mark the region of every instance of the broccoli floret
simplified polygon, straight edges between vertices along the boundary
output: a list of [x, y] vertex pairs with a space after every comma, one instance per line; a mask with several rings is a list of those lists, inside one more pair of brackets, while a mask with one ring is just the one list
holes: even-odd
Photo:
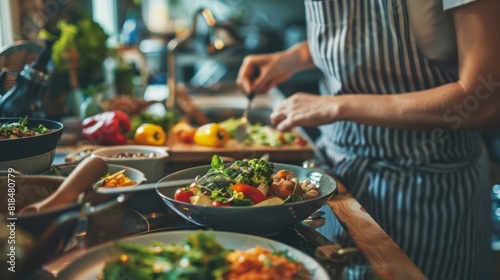
[[248, 161], [248, 163], [253, 172], [252, 180], [253, 184], [252, 185], [256, 187], [262, 183], [266, 184], [268, 186], [272, 184], [272, 176], [274, 172], [274, 164], [266, 160], [262, 159], [252, 159]]
[[227, 174], [234, 179], [236, 183], [242, 183], [250, 185], [257, 187], [263, 183], [267, 185], [271, 185], [272, 181], [272, 177], [274, 170], [274, 165], [271, 163], [263, 159], [252, 159], [250, 160], [240, 160], [233, 163], [226, 171]]
[[231, 183], [240, 183], [250, 185], [257, 187], [263, 183], [269, 186], [272, 184], [272, 176], [274, 172], [274, 165], [266, 160], [262, 159], [238, 160], [233, 163], [228, 167], [224, 169], [222, 160], [219, 156], [214, 156], [212, 162], [210, 170], [203, 176], [197, 179], [197, 183], [209, 188], [213, 189], [212, 186], [221, 187], [226, 187]]

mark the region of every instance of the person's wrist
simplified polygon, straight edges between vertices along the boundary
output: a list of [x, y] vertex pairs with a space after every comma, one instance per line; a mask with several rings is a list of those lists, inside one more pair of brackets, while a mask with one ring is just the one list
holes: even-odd
[[349, 113], [349, 107], [348, 96], [331, 96], [331, 106], [330, 115], [329, 117], [331, 122], [339, 121], [342, 120], [346, 120]]
[[300, 43], [286, 50], [281, 53], [283, 61], [285, 61], [287, 69], [288, 69], [294, 73], [299, 71], [305, 69], [309, 68], [310, 60], [309, 49], [306, 43]]

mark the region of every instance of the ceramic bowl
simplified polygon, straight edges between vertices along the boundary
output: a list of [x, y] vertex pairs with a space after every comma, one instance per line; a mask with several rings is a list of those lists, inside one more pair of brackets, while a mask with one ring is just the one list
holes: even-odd
[[[168, 152], [163, 148], [151, 146], [139, 145], [118, 145], [116, 146], [104, 147], [96, 149], [92, 151], [91, 157], [99, 157], [105, 160], [109, 164], [114, 164], [128, 166], [143, 172], [148, 182], [156, 182], [163, 177], [165, 170], [165, 163], [168, 157]], [[151, 154], [155, 156], [147, 158], [143, 157], [134, 158], [130, 157], [124, 158], [114, 158], [114, 156], [125, 153], [130, 153], [134, 154], [136, 153]]]
[[299, 180], [303, 180], [308, 179], [316, 184], [318, 187], [320, 194], [317, 198], [300, 202], [288, 203], [280, 205], [252, 207], [251, 206], [225, 207], [202, 206], [178, 201], [173, 199], [175, 191], [179, 187], [159, 187], [160, 183], [168, 181], [195, 178], [196, 176], [206, 174], [210, 166], [203, 166], [186, 169], [166, 176], [159, 181], [157, 185], [157, 192], [163, 200], [165, 204], [185, 219], [197, 225], [217, 230], [230, 231], [260, 235], [270, 235], [281, 232], [291, 226], [304, 220], [326, 203], [337, 191], [337, 181], [328, 175], [319, 171], [308, 169], [293, 165], [274, 163], [275, 168], [275, 172], [279, 170], [284, 169], [292, 171]]
[[[51, 132], [33, 137], [28, 137], [13, 139], [6, 139], [0, 140], [1, 162], [16, 160], [25, 159], [44, 154], [54, 150], [55, 149], [62, 134], [63, 124], [59, 122], [51, 120], [34, 118], [28, 118], [27, 127], [31, 128], [38, 127], [40, 124], [51, 130]], [[0, 118], [0, 124], [18, 122], [20, 118], [10, 118]], [[44, 167], [48, 169], [48, 166]]]
[[6, 170], [12, 168], [16, 170], [25, 174], [38, 174], [48, 169], [51, 165], [53, 161], [55, 154], [55, 149], [54, 149], [47, 152], [37, 155], [29, 157], [12, 160], [4, 161], [0, 161], [0, 170]]
[[[125, 170], [124, 175], [137, 183], [134, 185], [123, 187], [117, 187], [99, 188], [97, 193], [106, 194], [113, 194], [120, 193], [131, 190], [139, 185], [143, 183], [147, 180], [143, 172], [131, 167], [122, 165], [112, 164], [108, 164], [108, 173], [113, 174], [122, 170]], [[62, 165], [57, 165], [53, 166], [48, 170], [42, 174], [60, 176], [66, 177], [76, 168], [77, 164], [64, 164]]]

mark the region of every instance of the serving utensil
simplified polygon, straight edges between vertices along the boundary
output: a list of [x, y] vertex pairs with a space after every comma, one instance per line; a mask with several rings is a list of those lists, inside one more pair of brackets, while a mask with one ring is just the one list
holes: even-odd
[[247, 93], [247, 98], [248, 102], [246, 107], [240, 120], [240, 122], [235, 132], [235, 139], [240, 143], [247, 137], [248, 131], [248, 127], [249, 123], [248, 118], [248, 113], [250, 109], [252, 101], [255, 97], [255, 93], [253, 91], [248, 94]]
[[100, 158], [87, 158], [78, 165], [73, 172], [69, 175], [52, 195], [45, 199], [22, 208], [19, 214], [23, 214], [39, 212], [67, 204], [76, 201], [81, 193], [92, 187], [94, 183], [107, 173], [108, 168], [106, 162]]

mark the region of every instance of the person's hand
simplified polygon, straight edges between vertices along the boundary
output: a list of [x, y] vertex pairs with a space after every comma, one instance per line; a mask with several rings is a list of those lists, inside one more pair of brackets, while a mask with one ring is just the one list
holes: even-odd
[[290, 67], [287, 67], [285, 56], [281, 51], [277, 53], [258, 55], [249, 55], [245, 57], [238, 73], [237, 84], [246, 92], [264, 93], [268, 91], [269, 89], [290, 78], [293, 74]]
[[285, 100], [281, 105], [276, 108], [271, 115], [271, 120], [278, 130], [282, 131], [286, 131], [298, 126], [316, 126], [333, 122], [339, 119], [338, 115], [340, 103], [340, 98], [333, 96], [322, 96], [306, 93], [296, 93]]
[[264, 93], [273, 87], [287, 80], [296, 72], [314, 67], [307, 42], [302, 42], [282, 51], [270, 54], [256, 55], [250, 55], [245, 58], [240, 68], [236, 82], [245, 92]]

